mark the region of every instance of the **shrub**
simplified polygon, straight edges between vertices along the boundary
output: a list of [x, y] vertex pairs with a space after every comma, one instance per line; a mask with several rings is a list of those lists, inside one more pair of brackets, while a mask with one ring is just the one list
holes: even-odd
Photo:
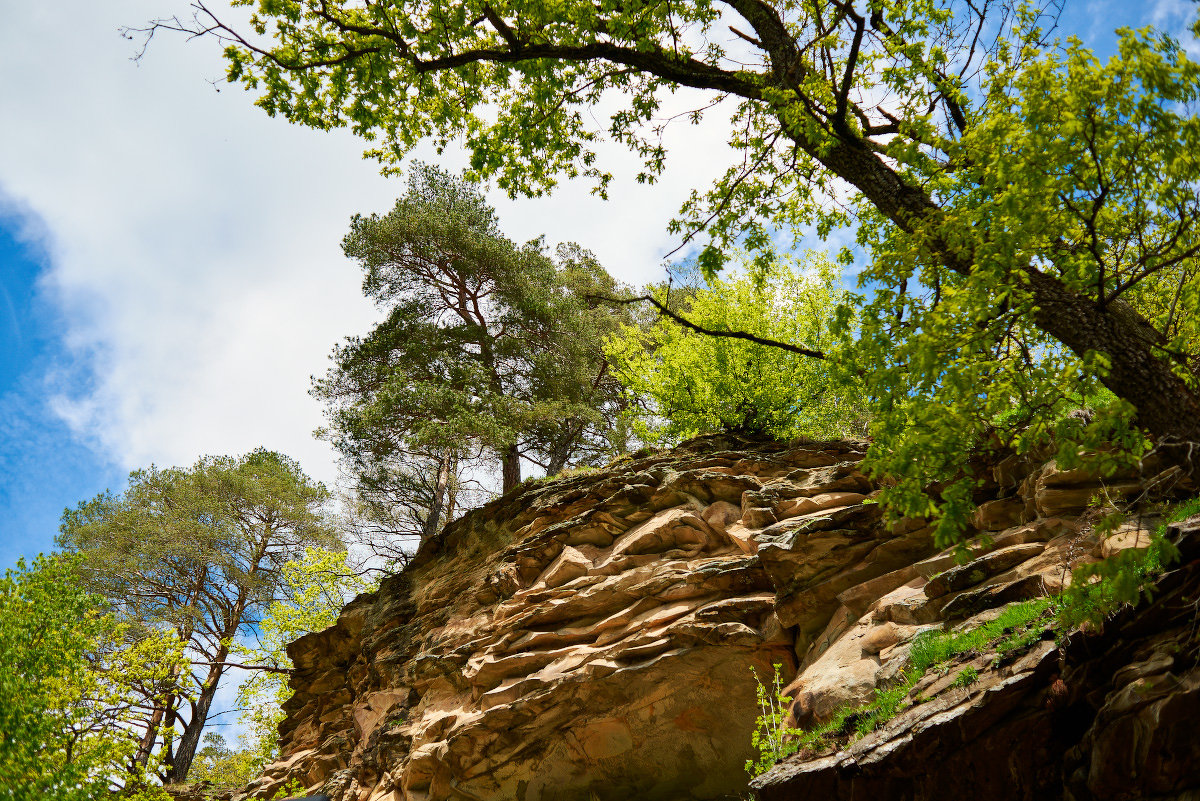
[[[605, 352], [634, 403], [631, 407], [635, 433], [650, 442], [674, 442], [704, 433], [723, 431], [768, 435], [781, 440], [804, 437], [821, 439], [865, 434], [867, 415], [859, 378], [839, 371], [840, 360], [822, 360], [740, 339], [701, 335], [663, 317], [647, 329], [627, 326], [606, 341]], [[825, 352], [838, 347], [840, 336], [834, 333], [836, 312], [847, 296], [826, 258], [810, 254], [805, 266], [777, 262], [761, 282], [746, 276], [710, 282], [707, 287], [675, 290], [672, 298], [660, 287], [655, 295], [689, 321], [715, 331], [736, 331]]]

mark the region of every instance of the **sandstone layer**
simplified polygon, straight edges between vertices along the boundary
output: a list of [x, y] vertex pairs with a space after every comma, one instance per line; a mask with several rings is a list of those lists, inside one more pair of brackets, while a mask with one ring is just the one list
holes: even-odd
[[[1078, 516], [1098, 494], [1126, 497], [1142, 491], [1141, 479], [1109, 480], [1016, 458], [992, 467], [984, 487], [968, 564], [937, 548], [922, 520], [884, 526], [872, 484], [860, 470], [862, 443], [776, 444], [708, 436], [667, 452], [625, 459], [603, 470], [521, 488], [451, 524], [440, 541], [426, 544], [407, 568], [348, 605], [334, 628], [300, 639], [288, 650], [297, 666], [281, 732], [285, 757], [246, 790], [249, 797], [267, 798], [291, 779], [336, 801], [532, 801], [632, 799], [671, 801], [745, 797], [758, 683], [769, 684], [777, 664], [790, 688], [793, 725], [815, 726], [839, 708], [866, 700], [903, 670], [907, 645], [922, 629], [972, 624], [1008, 603], [1057, 591], [1076, 564], [1147, 542], [1137, 521], [1101, 542]], [[781, 764], [758, 783], [764, 798], [862, 798], [866, 789], [896, 784], [853, 784], [862, 770], [854, 749], [879, 744], [861, 764], [892, 764], [890, 756], [923, 741], [916, 733], [981, 708], [971, 725], [983, 731], [1012, 710], [986, 693], [960, 698], [927, 687], [930, 715], [905, 730], [887, 728], [841, 752]], [[1050, 691], [1056, 648], [1040, 644], [987, 685]], [[930, 771], [931, 746], [921, 746], [911, 771]]]
[[[1097, 629], [1074, 631], [1060, 647], [1048, 636], [1014, 661], [997, 660], [997, 652], [970, 653], [912, 689], [918, 702], [876, 731], [835, 752], [797, 754], [753, 782], [759, 801], [836, 801], [858, 799], [927, 801], [954, 798], [1090, 801], [1192, 801], [1200, 797], [1200, 666], [1197, 662], [1200, 586], [1200, 525], [1199, 516], [1173, 527], [1171, 534], [1183, 544], [1183, 565], [1161, 577], [1154, 603], [1123, 609]], [[954, 681], [965, 667], [977, 670], [980, 677], [965, 687]]]

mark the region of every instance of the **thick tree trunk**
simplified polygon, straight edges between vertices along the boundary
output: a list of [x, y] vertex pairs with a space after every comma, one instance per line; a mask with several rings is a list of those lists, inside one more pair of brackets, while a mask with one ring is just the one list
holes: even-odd
[[1089, 350], [1101, 351], [1109, 357], [1111, 368], [1100, 380], [1110, 390], [1136, 407], [1138, 424], [1157, 438], [1200, 441], [1200, 399], [1172, 369], [1157, 347], [1157, 332], [1130, 306], [1120, 299], [1102, 308], [1091, 299], [1078, 297], [1052, 276], [1030, 269], [1030, 283], [1037, 305], [1034, 317], [1037, 326], [1082, 357]]
[[228, 649], [223, 647], [218, 652], [201, 687], [200, 693], [192, 708], [192, 715], [180, 738], [167, 779], [169, 783], [181, 783], [185, 781], [199, 744], [201, 736], [225, 666], [224, 661], [228, 655]]
[[[1174, 372], [1157, 344], [1157, 333], [1131, 306], [1120, 300], [1102, 306], [1093, 299], [1079, 295], [1053, 276], [1029, 266], [1025, 268], [1035, 306], [1034, 323], [1080, 357], [1092, 350], [1107, 354], [1111, 364], [1109, 372], [1100, 379], [1107, 388], [1137, 408], [1137, 423], [1154, 438], [1200, 441], [1200, 399]], [[835, 173], [858, 188], [883, 213], [904, 231], [935, 230], [941, 211], [924, 192], [908, 185], [874, 153], [852, 144], [838, 144], [824, 152], [810, 151]], [[968, 254], [961, 253], [934, 234], [927, 244], [948, 268], [962, 274], [970, 274], [973, 266]]]
[[553, 477], [560, 473], [565, 467], [570, 455], [570, 448], [559, 445], [551, 454], [551, 457], [546, 469], [546, 473], [547, 477]]
[[567, 432], [563, 434], [561, 439], [556, 443], [550, 455], [550, 459], [546, 469], [547, 476], [555, 476], [565, 468], [570, 457], [574, 453], [586, 426], [586, 422], [580, 422]]
[[439, 461], [434, 493], [426, 521], [422, 531], [422, 541], [437, 535], [441, 521], [441, 516], [449, 480], [452, 456], [449, 451], [445, 451]]
[[520, 455], [516, 443], [508, 447], [502, 458], [502, 492], [506, 493], [515, 488], [521, 481]]

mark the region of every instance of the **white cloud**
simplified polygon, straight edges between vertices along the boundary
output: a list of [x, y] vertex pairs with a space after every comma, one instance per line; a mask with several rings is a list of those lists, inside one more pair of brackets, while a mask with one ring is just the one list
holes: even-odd
[[[9, 4], [0, 40], [0, 100], [7, 121], [0, 129], [0, 189], [43, 220], [52, 266], [44, 285], [69, 322], [60, 334], [85, 371], [60, 374], [55, 408], [72, 427], [123, 466], [190, 463], [204, 453], [241, 453], [261, 444], [294, 455], [316, 476], [328, 480], [334, 475], [330, 451], [309, 436], [321, 421], [319, 405], [307, 395], [310, 375], [325, 372], [327, 352], [341, 337], [368, 329], [376, 313], [360, 296], [358, 271], [340, 255], [340, 242], [352, 213], [386, 210], [403, 187], [401, 180], [380, 178], [377, 164], [361, 160], [362, 143], [344, 132], [320, 133], [268, 118], [236, 87], [207, 82], [224, 74], [216, 43], [158, 36], [140, 66], [129, 60], [136, 46], [117, 35], [119, 26], [187, 10], [185, 2], [119, 1]], [[594, 250], [616, 276], [637, 283], [658, 275], [660, 255], [672, 246], [664, 227], [690, 187], [712, 182], [724, 161], [719, 126], [697, 132], [679, 124], [671, 142], [673, 168], [657, 186], [634, 185], [635, 164], [619, 157], [612, 201], [600, 201], [582, 184], [566, 184], [551, 198], [512, 201], [493, 194], [504, 228], [518, 240], [545, 234], [550, 242], [574, 240]]]

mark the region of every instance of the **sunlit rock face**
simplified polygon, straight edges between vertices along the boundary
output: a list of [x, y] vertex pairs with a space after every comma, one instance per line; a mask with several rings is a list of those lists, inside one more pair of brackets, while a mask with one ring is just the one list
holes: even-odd
[[[1200, 596], [1200, 516], [1168, 527], [1168, 536], [1180, 545], [1183, 559], [1159, 580], [1154, 603], [1125, 608], [1102, 623], [1064, 634], [1048, 629], [1023, 651], [1005, 651], [1000, 640], [961, 654], [915, 683], [901, 712], [877, 730], [843, 745], [815, 746], [786, 759], [751, 784], [758, 801], [837, 801], [867, 798], [877, 801], [1060, 799], [1067, 801], [1181, 801], [1200, 798], [1200, 678], [1197, 600]], [[979, 509], [975, 523], [987, 534], [973, 541], [973, 558], [963, 563], [947, 551], [918, 562], [889, 582], [894, 588], [880, 595], [868, 583], [840, 596], [845, 603], [803, 659], [787, 692], [794, 698], [790, 723], [811, 731], [840, 710], [869, 701], [877, 688], [895, 686], [907, 663], [913, 637], [923, 630], [970, 630], [993, 619], [1010, 603], [1059, 592], [1073, 567], [1131, 548], [1145, 548], [1159, 519], [1134, 516], [1100, 536], [1092, 525], [1102, 516], [1084, 510], [1097, 494], [1126, 495], [1163, 485], [1172, 472], [1117, 476], [1104, 483], [1085, 471], [1061, 472], [1052, 463], [1027, 467], [1019, 483]]]
[[453, 524], [439, 548], [427, 547], [407, 570], [348, 606], [334, 628], [302, 639], [289, 649], [298, 668], [283, 734], [285, 757], [249, 790], [265, 797], [291, 777], [340, 801], [375, 799], [697, 799], [730, 797], [745, 788], [756, 715], [756, 676], [768, 682], [777, 663], [787, 680], [795, 672], [795, 642], [823, 629], [843, 588], [880, 576], [930, 550], [927, 532], [885, 532], [869, 496], [874, 487], [859, 473], [860, 444], [822, 443], [796, 446], [705, 437], [672, 452], [625, 460], [608, 469], [519, 490]]
[[[1074, 566], [1126, 548], [1144, 547], [1153, 521], [1134, 521], [1100, 541], [1080, 514], [1099, 489], [1121, 494], [1137, 492], [1141, 476], [1109, 481], [1025, 459], [1005, 460], [984, 474], [968, 563], [937, 549], [923, 520], [884, 525], [874, 485], [859, 470], [865, 443], [775, 443], [706, 436], [672, 451], [626, 458], [603, 470], [520, 488], [449, 526], [441, 543], [428, 543], [407, 569], [347, 606], [334, 628], [298, 640], [289, 650], [297, 667], [281, 733], [285, 756], [247, 789], [247, 796], [267, 798], [292, 779], [336, 801], [566, 801], [734, 799], [748, 797], [746, 770], [758, 708], [755, 688], [779, 672], [791, 698], [790, 724], [810, 728], [897, 680], [913, 637], [928, 628], [974, 625], [1012, 602], [1058, 591]], [[1110, 759], [1118, 741], [1088, 726], [1099, 711], [1064, 698], [1057, 646], [1048, 640], [994, 670], [982, 655], [977, 694], [935, 680], [921, 687], [925, 702], [843, 752], [800, 755], [755, 782], [763, 799], [935, 798], [912, 790], [922, 782], [952, 791], [973, 777], [992, 788], [974, 798], [1023, 798], [1052, 785], [1062, 798], [1062, 765], [1071, 763], [1076, 783], [1117, 782]], [[1174, 694], [1151, 721], [1128, 693], [1105, 709], [1146, 743], [1161, 719], [1176, 720], [1191, 696]], [[1045, 736], [1020, 721], [1068, 707], [1084, 718]], [[1039, 753], [1028, 769], [995, 752], [1011, 740]], [[1064, 753], [1087, 732], [1089, 751], [1068, 759]], [[1090, 697], [1081, 677], [1069, 698]], [[1057, 779], [1042, 781], [1053, 760]], [[971, 752], [971, 741], [993, 750]]]

